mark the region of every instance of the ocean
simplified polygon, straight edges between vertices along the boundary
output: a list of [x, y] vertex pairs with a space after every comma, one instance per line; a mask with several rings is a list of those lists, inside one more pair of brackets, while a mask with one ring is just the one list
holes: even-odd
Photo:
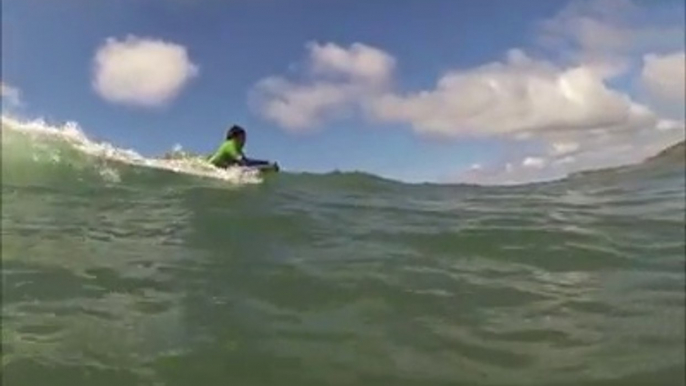
[[178, 151], [169, 159], [153, 159], [91, 139], [76, 126], [53, 127], [41, 122], [21, 122], [2, 118], [2, 377], [4, 386], [208, 385], [283, 386], [357, 385], [374, 386], [495, 385], [685, 385], [685, 168], [683, 157], [571, 176], [557, 181], [515, 186], [407, 184], [360, 173], [282, 173], [264, 176], [243, 170], [216, 171]]

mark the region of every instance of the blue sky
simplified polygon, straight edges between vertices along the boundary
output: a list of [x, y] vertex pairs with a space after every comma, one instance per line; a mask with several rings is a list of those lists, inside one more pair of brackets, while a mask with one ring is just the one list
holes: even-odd
[[[655, 73], [678, 70], [683, 50], [683, 3], [679, 1], [605, 2], [588, 3], [541, 0], [488, 2], [444, 0], [427, 1], [391, 0], [363, 1], [341, 0], [139, 0], [135, 1], [45, 0], [2, 0], [2, 83], [20, 91], [22, 106], [14, 109], [23, 116], [42, 117], [52, 122], [77, 121], [88, 135], [148, 155], [159, 155], [179, 143], [187, 150], [211, 153], [220, 142], [228, 125], [237, 122], [248, 129], [247, 155], [277, 161], [286, 169], [302, 171], [359, 170], [411, 181], [465, 178], [467, 170], [475, 172], [470, 178], [499, 179], [534, 178], [579, 168], [629, 160], [629, 154], [636, 158], [678, 137], [683, 119], [681, 96], [664, 89], [667, 82], [650, 76], [645, 55], [656, 54]], [[128, 35], [161, 41], [183, 48], [197, 73], [182, 82], [172, 97], [155, 106], [117, 102], [102, 96], [93, 86], [94, 57], [109, 38], [122, 42]], [[260, 81], [275, 76], [288, 85], [266, 94], [293, 102], [272, 117], [264, 111], [270, 100], [257, 108], [248, 101]], [[359, 78], [367, 62], [383, 57], [392, 58], [393, 66], [373, 73], [387, 79], [379, 88], [367, 86], [370, 78]], [[316, 84], [326, 84], [337, 100], [317, 107], [316, 95], [304, 102], [288, 97], [317, 93]], [[288, 127], [289, 118], [304, 112], [311, 114], [308, 127]], [[626, 97], [649, 110], [651, 117], [634, 113], [619, 99]], [[317, 63], [344, 80], [333, 80], [310, 70]], [[522, 96], [526, 104], [511, 96], [523, 90], [536, 90], [541, 87], [539, 96]], [[607, 125], [595, 142], [585, 141], [589, 131]], [[550, 118], [550, 109], [560, 108], [565, 119]], [[592, 69], [592, 75], [568, 73], [573, 68]], [[366, 47], [357, 57], [352, 47], [356, 42]], [[481, 97], [485, 102], [485, 112], [472, 105]], [[676, 126], [668, 135], [654, 128]], [[310, 44], [315, 43], [322, 49], [317, 57]], [[604, 108], [579, 105], [579, 99]], [[484, 84], [496, 85], [482, 96]], [[615, 108], [616, 114], [606, 117], [600, 115]], [[334, 116], [340, 111], [350, 112], [341, 119]], [[635, 148], [647, 140], [653, 147]], [[543, 106], [544, 102], [558, 99], [555, 105]], [[501, 67], [484, 67], [499, 62]]]

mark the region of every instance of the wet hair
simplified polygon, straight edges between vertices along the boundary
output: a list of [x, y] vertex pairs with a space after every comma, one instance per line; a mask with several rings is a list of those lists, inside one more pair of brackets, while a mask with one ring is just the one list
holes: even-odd
[[226, 139], [229, 140], [234, 138], [240, 135], [245, 135], [245, 130], [241, 127], [237, 125], [233, 125], [227, 132]]

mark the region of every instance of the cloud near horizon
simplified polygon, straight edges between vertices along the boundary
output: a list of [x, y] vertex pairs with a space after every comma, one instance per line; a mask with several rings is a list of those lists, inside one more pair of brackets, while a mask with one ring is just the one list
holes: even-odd
[[157, 39], [143, 38], [130, 35], [123, 39], [108, 38], [96, 51], [93, 60], [93, 73], [92, 84], [95, 91], [107, 101], [115, 103], [148, 107], [161, 106], [175, 98], [186, 84], [199, 73], [198, 66], [191, 61], [186, 48], [177, 44]]
[[21, 93], [19, 89], [8, 84], [4, 82], [0, 81], [0, 96], [5, 104], [9, 107], [15, 107], [19, 106], [23, 104], [21, 96]]
[[536, 52], [541, 47], [558, 52], [558, 60], [544, 60], [521, 49], [510, 49], [501, 61], [487, 63], [473, 68], [453, 70], [438, 78], [433, 89], [405, 93], [393, 89], [393, 72], [397, 61], [392, 55], [379, 48], [357, 43], [345, 48], [333, 43], [309, 45], [308, 71], [299, 82], [280, 76], [272, 76], [258, 83], [253, 91], [253, 105], [263, 116], [291, 132], [310, 132], [330, 120], [353, 114], [362, 116], [373, 122], [403, 124], [422, 137], [457, 141], [468, 138], [495, 138], [516, 143], [525, 141], [539, 145], [537, 154], [512, 153], [490, 165], [479, 164], [458, 174], [460, 178], [473, 181], [498, 180], [518, 181], [554, 177], [582, 169], [632, 162], [683, 137], [684, 123], [661, 116], [650, 106], [638, 103], [629, 96], [608, 86], [609, 79], [626, 73], [630, 63], [642, 64], [643, 68], [633, 81], [643, 85], [654, 96], [673, 101], [682, 99], [685, 85], [683, 46], [676, 45], [674, 30], [683, 34], [683, 26], [649, 25], [635, 22], [637, 7], [632, 1], [602, 1], [617, 6], [611, 13], [599, 3], [574, 2], [553, 18], [540, 24], [536, 45], [529, 51]]

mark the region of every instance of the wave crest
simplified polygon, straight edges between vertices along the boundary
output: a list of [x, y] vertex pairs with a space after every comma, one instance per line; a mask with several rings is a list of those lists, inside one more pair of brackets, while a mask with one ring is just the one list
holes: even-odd
[[251, 184], [263, 182], [259, 173], [255, 170], [244, 168], [217, 169], [199, 156], [191, 156], [176, 148], [171, 152], [175, 157], [147, 158], [132, 150], [119, 148], [107, 142], [89, 139], [77, 123], [69, 122], [61, 126], [50, 125], [43, 120], [22, 121], [2, 115], [2, 133], [3, 173], [12, 176], [23, 174], [29, 169], [33, 170], [40, 169], [80, 170], [96, 168], [96, 172], [110, 181], [119, 181], [120, 177], [114, 177], [116, 173], [111, 167], [112, 165], [163, 170], [190, 176], [211, 178], [228, 182], [232, 184]]

